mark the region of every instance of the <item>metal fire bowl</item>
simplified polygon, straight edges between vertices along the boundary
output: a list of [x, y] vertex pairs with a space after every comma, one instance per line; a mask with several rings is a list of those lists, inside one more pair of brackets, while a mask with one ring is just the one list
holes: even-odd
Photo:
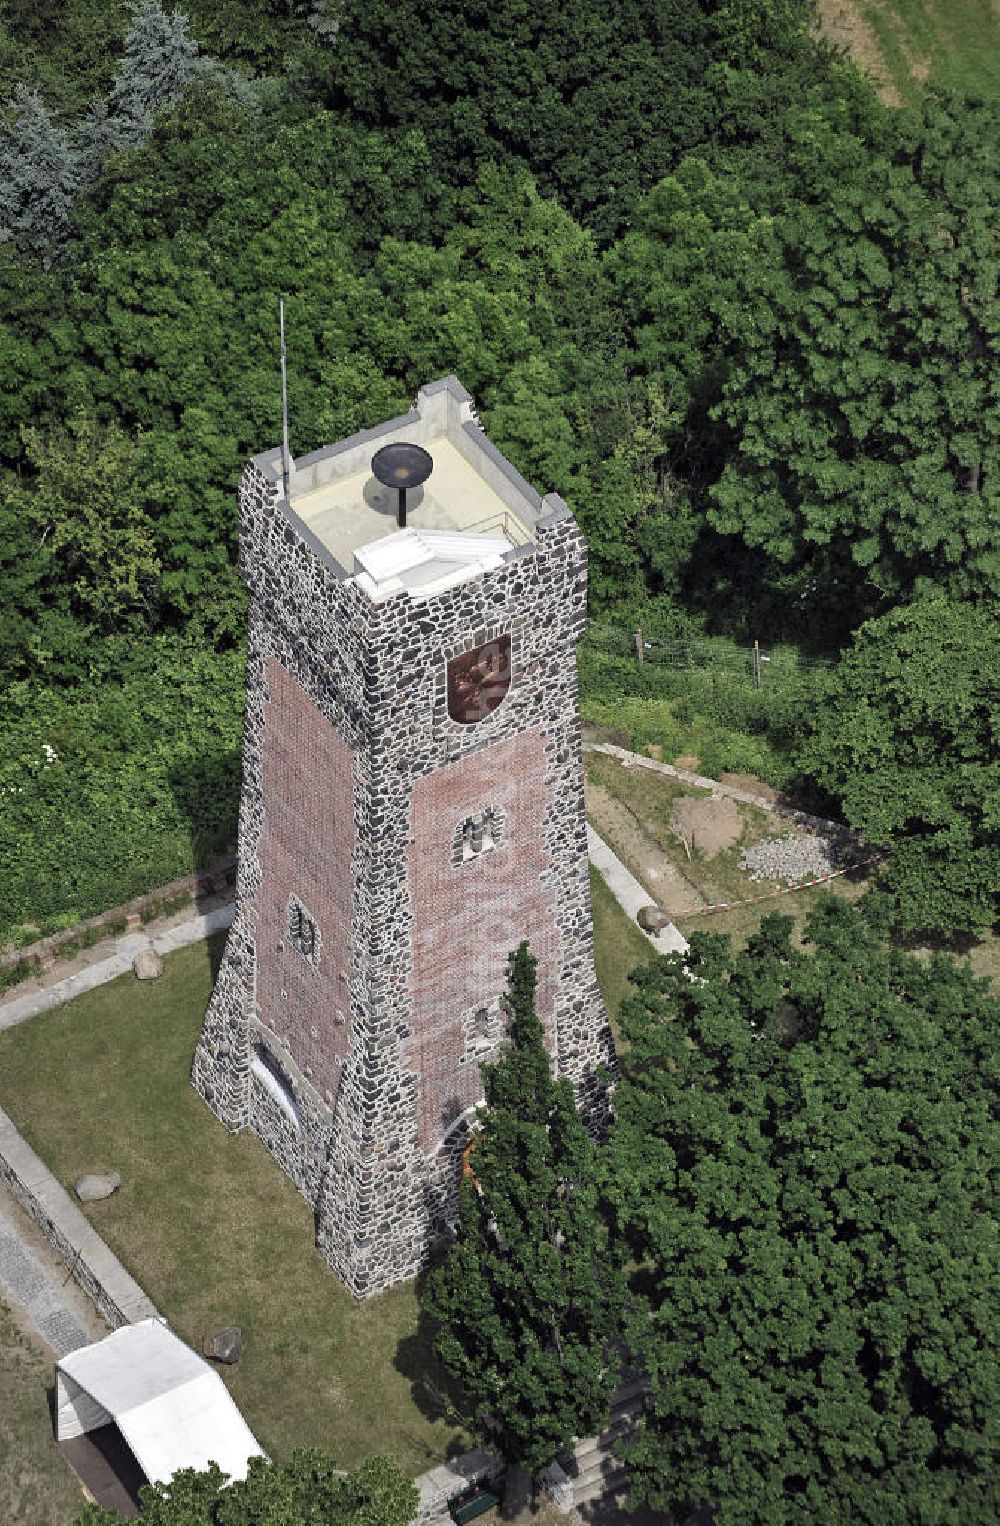
[[374, 477], [385, 486], [401, 490], [414, 488], [424, 483], [432, 472], [433, 460], [430, 454], [419, 445], [400, 442], [386, 445], [377, 451], [372, 459], [371, 466]]

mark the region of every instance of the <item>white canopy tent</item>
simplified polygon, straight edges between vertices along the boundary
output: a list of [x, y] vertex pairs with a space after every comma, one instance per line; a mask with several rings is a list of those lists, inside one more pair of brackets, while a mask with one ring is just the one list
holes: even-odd
[[205, 1469], [213, 1459], [230, 1478], [244, 1479], [250, 1457], [264, 1454], [217, 1373], [171, 1331], [163, 1321], [153, 1318], [120, 1328], [102, 1340], [67, 1354], [56, 1363], [56, 1431], [60, 1443], [114, 1423], [146, 1476], [151, 1482], [166, 1482], [181, 1468]]

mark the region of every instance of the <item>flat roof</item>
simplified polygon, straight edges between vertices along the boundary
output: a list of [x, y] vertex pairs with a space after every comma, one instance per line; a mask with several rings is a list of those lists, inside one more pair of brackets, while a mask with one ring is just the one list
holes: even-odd
[[[412, 411], [291, 462], [288, 499], [278, 502], [319, 556], [345, 578], [357, 578], [373, 598], [405, 591], [412, 597], [427, 596], [442, 577], [450, 583], [475, 576], [497, 557], [497, 542], [504, 546], [501, 559], [533, 544], [538, 518], [553, 511], [487, 438], [478, 421], [470, 396], [453, 375], [422, 388]], [[419, 573], [409, 547], [409, 568], [394, 567], [392, 578], [378, 576], [381, 559], [357, 555], [388, 537], [399, 535], [397, 491], [376, 481], [370, 465], [378, 449], [395, 442], [418, 444], [430, 453], [434, 466], [425, 484], [407, 492], [406, 528], [421, 535], [444, 536], [450, 544], [468, 536], [468, 550], [449, 544], [445, 555], [430, 555], [424, 542], [419, 561], [443, 563]], [[281, 489], [283, 482], [281, 451], [273, 449], [254, 458], [255, 465]], [[389, 560], [398, 561], [400, 552], [393, 550]]]
[[[483, 535], [503, 535], [513, 545], [530, 539], [526, 526], [521, 525], [521, 541], [516, 540], [517, 529], [509, 524], [513, 514], [503, 500], [444, 434], [424, 442], [434, 461], [433, 472], [422, 487], [407, 492], [406, 528], [414, 530], [454, 531]], [[355, 573], [354, 552], [398, 532], [397, 515], [398, 493], [375, 480], [369, 464], [345, 477], [329, 481], [310, 492], [292, 496], [292, 509], [351, 576]]]

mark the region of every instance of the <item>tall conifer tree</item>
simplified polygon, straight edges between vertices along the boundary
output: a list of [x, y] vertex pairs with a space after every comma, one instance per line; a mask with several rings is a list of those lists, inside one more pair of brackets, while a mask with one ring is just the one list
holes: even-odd
[[473, 1173], [461, 1186], [459, 1230], [443, 1264], [427, 1278], [423, 1306], [440, 1325], [435, 1347], [447, 1372], [462, 1384], [472, 1428], [510, 1463], [537, 1475], [575, 1436], [594, 1433], [606, 1420], [618, 1370], [607, 1349], [613, 1298], [600, 1256], [597, 1220], [596, 1151], [577, 1112], [570, 1080], [553, 1078], [542, 1024], [534, 1008], [536, 960], [523, 942], [508, 960], [509, 1047], [495, 1064], [482, 1067], [486, 1100], [482, 1129], [470, 1157]]
[[10, 241], [19, 255], [35, 258], [48, 267], [71, 229], [73, 205], [80, 183], [80, 159], [67, 134], [54, 120], [38, 93], [20, 84], [15, 91], [13, 119], [9, 126], [0, 122], [0, 243]]

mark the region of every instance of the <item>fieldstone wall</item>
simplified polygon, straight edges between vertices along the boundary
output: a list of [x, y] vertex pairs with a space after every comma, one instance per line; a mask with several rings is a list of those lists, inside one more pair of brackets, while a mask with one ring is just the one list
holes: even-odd
[[119, 1261], [54, 1176], [18, 1132], [7, 1114], [0, 1108], [0, 1177], [68, 1267], [67, 1278], [71, 1275], [84, 1290], [112, 1329], [158, 1315], [155, 1306]]
[[[556, 1066], [572, 1079], [595, 1128], [605, 1117], [614, 1046], [594, 972], [575, 648], [586, 621], [586, 550], [572, 515], [555, 495], [539, 503], [532, 545], [513, 549], [499, 568], [422, 601], [401, 594], [375, 604], [279, 498], [280, 474], [267, 456], [247, 465], [240, 485], [241, 562], [251, 595], [250, 629], [236, 916], [194, 1062], [192, 1081], [228, 1128], [254, 1128], [316, 1209], [318, 1246], [357, 1297], [416, 1274], [435, 1236], [453, 1218], [460, 1172], [453, 1120], [479, 1097], [478, 1060], [495, 1049], [506, 953], [524, 935], [544, 955], [539, 986]], [[298, 745], [349, 761], [351, 922], [344, 965], [346, 1049], [339, 1065], [339, 1090], [325, 1085], [315, 1050], [297, 1044], [274, 1012], [276, 941], [261, 910], [272, 813], [282, 809], [264, 765], [271, 694], [290, 681], [309, 703], [310, 720]], [[512, 680], [504, 702], [476, 725], [460, 725], [448, 716], [446, 670], [448, 659], [509, 631], [512, 638]], [[416, 853], [433, 852], [457, 885], [471, 873], [502, 886], [476, 949], [465, 934], [450, 947], [449, 918], [419, 904]], [[502, 807], [503, 837], [480, 864], [453, 861], [459, 816], [479, 816], [493, 804]], [[428, 993], [443, 1007], [457, 947], [462, 978], [434, 1033]], [[435, 784], [448, 773], [470, 782], [460, 800]], [[526, 841], [517, 843], [517, 820], [525, 822]], [[329, 795], [329, 782], [317, 775], [314, 786]]]

